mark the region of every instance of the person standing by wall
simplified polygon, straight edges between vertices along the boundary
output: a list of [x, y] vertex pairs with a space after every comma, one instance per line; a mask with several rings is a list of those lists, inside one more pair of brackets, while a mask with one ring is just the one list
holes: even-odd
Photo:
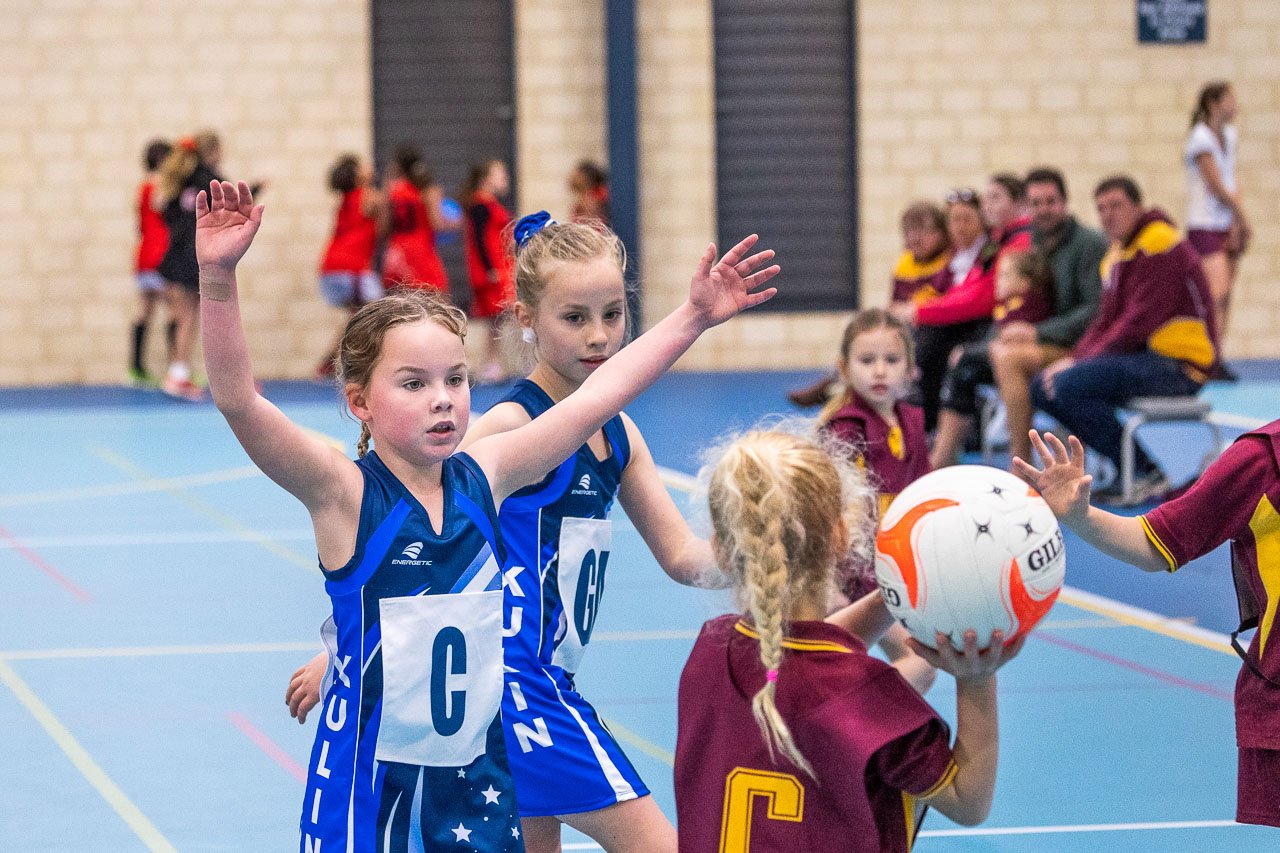
[[1251, 239], [1251, 228], [1242, 208], [1236, 175], [1238, 135], [1234, 122], [1237, 110], [1236, 94], [1228, 82], [1215, 81], [1204, 85], [1198, 97], [1184, 154], [1188, 183], [1187, 238], [1202, 258], [1204, 272], [1215, 302], [1218, 334], [1220, 340], [1227, 324], [1230, 295], [1238, 270], [1238, 261]]
[[439, 233], [457, 231], [461, 226], [459, 221], [446, 215], [443, 208], [444, 195], [418, 148], [410, 143], [401, 143], [396, 149], [389, 169], [390, 179], [388, 194], [390, 209], [390, 228], [388, 244], [383, 266], [384, 280], [388, 288], [401, 287], [427, 288], [450, 294], [446, 270], [436, 250], [436, 238]]
[[[166, 253], [169, 239], [168, 230], [162, 217], [152, 206], [160, 166], [172, 152], [172, 144], [157, 138], [149, 143], [144, 152], [144, 164], [147, 174], [140, 187], [137, 205], [139, 238], [135, 259], [135, 277], [138, 288], [139, 303], [132, 328], [131, 343], [130, 379], [135, 385], [154, 386], [155, 381], [145, 367], [144, 361], [147, 330], [158, 302], [162, 300], [165, 288], [164, 278], [156, 269]], [[173, 348], [174, 322], [169, 320], [169, 348]]]

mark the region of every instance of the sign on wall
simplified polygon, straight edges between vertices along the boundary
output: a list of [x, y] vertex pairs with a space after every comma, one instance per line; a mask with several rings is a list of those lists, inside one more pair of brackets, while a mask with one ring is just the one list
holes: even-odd
[[1172, 44], [1204, 43], [1206, 39], [1208, 0], [1136, 0], [1138, 43]]

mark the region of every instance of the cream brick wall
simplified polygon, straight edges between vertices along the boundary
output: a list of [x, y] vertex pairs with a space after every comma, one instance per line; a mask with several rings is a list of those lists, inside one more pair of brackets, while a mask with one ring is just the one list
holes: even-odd
[[[258, 371], [263, 376], [306, 375], [340, 319], [315, 295], [314, 268], [331, 220], [324, 173], [337, 152], [370, 150], [368, 0], [251, 0], [222, 10], [151, 0], [65, 0], [18, 4], [0, 35], [0, 267], [9, 272], [0, 312], [0, 383], [114, 382], [123, 374], [132, 304], [133, 203], [141, 146], [153, 135], [179, 135], [208, 125], [224, 134], [228, 175], [269, 178], [267, 223], [244, 267], [245, 317]], [[898, 245], [897, 214], [911, 197], [940, 197], [952, 186], [979, 182], [992, 171], [1052, 163], [1068, 173], [1076, 210], [1090, 223], [1089, 189], [1105, 172], [1130, 170], [1151, 198], [1181, 219], [1186, 196], [1180, 157], [1191, 100], [1202, 81], [1219, 76], [1234, 80], [1241, 100], [1241, 182], [1258, 234], [1243, 267], [1228, 345], [1229, 355], [1280, 357], [1280, 88], [1272, 68], [1280, 43], [1280, 3], [1219, 0], [1210, 5], [1208, 45], [1140, 48], [1134, 41], [1133, 4], [1093, 0], [934, 1], [927, 16], [895, 0], [859, 0], [858, 11], [861, 276], [865, 303], [881, 303]], [[638, 0], [639, 136], [646, 317], [656, 320], [682, 299], [693, 264], [715, 231], [713, 51], [710, 0]], [[568, 212], [565, 177], [577, 158], [606, 156], [604, 23], [600, 4], [563, 0], [517, 0], [518, 144], [522, 207]], [[680, 364], [686, 368], [826, 366], [845, 314], [754, 314], [709, 333]]]
[[[154, 136], [173, 138], [208, 126], [222, 135], [227, 176], [268, 179], [264, 227], [241, 268], [245, 321], [257, 372], [263, 376], [307, 375], [342, 317], [324, 306], [316, 291], [315, 268], [330, 226], [332, 204], [325, 187], [327, 167], [347, 149], [367, 156], [371, 145], [368, 0], [251, 0], [217, 7], [156, 0], [65, 0], [7, 4], [0, 34], [0, 207], [0, 267], [7, 275], [0, 307], [0, 384], [119, 381], [126, 371], [131, 314], [136, 299], [132, 271], [136, 229], [134, 205], [143, 145]], [[161, 368], [161, 334], [152, 334], [151, 367]]]
[[1280, 78], [1276, 76], [1275, 54], [1280, 48], [1280, 3], [1218, 0], [1209, 4], [1208, 43], [1194, 46], [1138, 46], [1135, 35], [1134, 4], [1097, 0], [989, 0], [933, 0], [926, 16], [895, 0], [862, 0], [858, 4], [860, 221], [864, 302], [879, 303], [888, 297], [887, 273], [901, 247], [895, 223], [905, 201], [915, 197], [940, 198], [951, 186], [979, 185], [987, 174], [1001, 170], [1023, 171], [1041, 163], [1058, 166], [1067, 174], [1074, 210], [1083, 221], [1097, 225], [1089, 196], [1098, 179], [1121, 170], [1136, 177], [1149, 200], [1184, 221], [1186, 192], [1181, 156], [1193, 101], [1202, 83], [1216, 77], [1233, 81], [1241, 103], [1239, 180], [1256, 233], [1254, 246], [1242, 263], [1226, 350], [1231, 357], [1280, 357], [1280, 118]]
[[519, 0], [515, 5], [518, 188], [522, 212], [546, 208], [555, 217], [567, 219], [572, 205], [566, 181], [575, 164], [586, 157], [607, 164], [604, 22], [603, 4], [564, 0]]

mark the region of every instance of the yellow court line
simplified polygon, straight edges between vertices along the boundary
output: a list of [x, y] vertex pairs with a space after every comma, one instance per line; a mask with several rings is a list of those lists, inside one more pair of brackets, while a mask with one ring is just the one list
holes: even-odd
[[1198, 632], [1165, 617], [1109, 600], [1103, 597], [1064, 587], [1058, 600], [1069, 605], [1113, 619], [1124, 624], [1224, 654], [1233, 658], [1238, 657], [1228, 642], [1208, 632]]
[[[237, 532], [279, 558], [320, 575], [317, 559], [305, 557], [296, 551], [279, 545], [271, 539], [204, 501], [189, 494], [181, 489], [165, 485], [160, 489], [198, 513], [233, 531]], [[155, 480], [152, 474], [111, 449], [99, 446], [90, 446], [90, 450], [101, 459], [136, 478], [147, 480]]]
[[75, 767], [144, 843], [151, 851], [175, 851], [174, 847], [107, 775], [67, 729], [8, 664], [0, 659], [0, 679], [27, 709], [67, 756]]
[[669, 766], [674, 766], [674, 754], [651, 741], [621, 725], [611, 718], [604, 718], [605, 725], [619, 740], [631, 745], [647, 755]]

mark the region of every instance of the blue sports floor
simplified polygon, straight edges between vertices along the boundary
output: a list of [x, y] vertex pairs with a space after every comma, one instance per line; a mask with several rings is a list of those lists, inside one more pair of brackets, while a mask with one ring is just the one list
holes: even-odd
[[[282, 699], [291, 672], [318, 650], [317, 629], [327, 610], [306, 513], [294, 500], [255, 471], [212, 405], [177, 404], [143, 390], [65, 388], [0, 392], [0, 675], [0, 851], [295, 850], [304, 774], [316, 718], [303, 727], [289, 718]], [[1222, 636], [1234, 626], [1234, 597], [1224, 549], [1167, 578], [1122, 567], [1069, 537], [1068, 591], [1001, 680], [1001, 767], [994, 811], [983, 827], [961, 830], [934, 813], [927, 817], [918, 851], [1223, 851], [1278, 849], [1280, 831], [1233, 824], [1235, 762], [1231, 694], [1238, 663]], [[664, 577], [624, 518], [618, 518], [605, 604], [579, 685], [611, 723], [667, 815], [674, 816], [671, 776], [677, 678], [700, 622], [732, 607], [725, 594], [679, 588]], [[630, 410], [648, 437], [679, 501], [700, 447], [717, 434], [786, 407], [782, 394], [808, 374], [670, 375]], [[1280, 374], [1272, 365], [1242, 365], [1245, 381], [1206, 392], [1236, 428], [1275, 417], [1280, 408]], [[318, 383], [268, 384], [266, 393], [303, 425], [353, 445], [357, 427], [342, 416], [334, 390]], [[1194, 429], [1152, 428], [1146, 433], [1175, 474], [1191, 468], [1206, 446]], [[954, 691], [943, 675], [929, 697], [946, 716], [954, 715]], [[566, 850], [592, 850], [596, 845], [566, 830]], [[492, 388], [474, 394], [477, 409], [495, 399]]]

